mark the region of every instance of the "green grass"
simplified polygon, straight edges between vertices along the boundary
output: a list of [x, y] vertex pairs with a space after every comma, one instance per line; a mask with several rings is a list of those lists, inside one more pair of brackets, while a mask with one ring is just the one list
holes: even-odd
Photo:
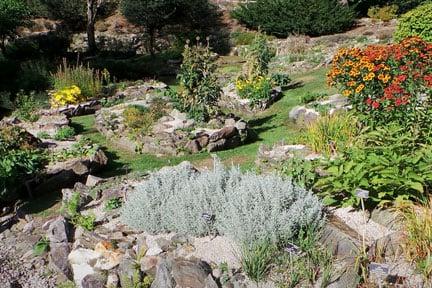
[[[308, 93], [327, 93], [330, 95], [336, 91], [329, 90], [325, 82], [326, 69], [320, 69], [310, 72], [292, 76], [293, 80], [303, 82], [303, 86], [286, 91], [284, 97], [267, 110], [256, 115], [243, 115], [246, 120], [249, 120], [255, 135], [251, 141], [245, 145], [230, 150], [222, 151], [215, 153], [226, 165], [239, 165], [243, 169], [253, 169], [258, 149], [261, 144], [271, 145], [284, 139], [287, 143], [295, 141], [300, 132], [296, 126], [288, 121], [288, 116], [289, 112], [294, 105], [299, 105], [302, 97]], [[96, 130], [94, 126], [94, 115], [84, 116], [72, 118], [72, 125], [78, 133], [88, 137], [95, 142], [103, 146], [110, 159], [109, 165], [102, 174], [102, 176], [111, 176], [134, 171], [147, 171], [157, 169], [165, 166], [178, 164], [183, 161], [187, 160], [198, 166], [211, 166], [212, 162], [210, 153], [201, 153], [193, 155], [188, 155], [176, 157], [158, 157], [151, 155], [141, 154], [143, 155], [135, 154], [120, 150], [115, 147]]]

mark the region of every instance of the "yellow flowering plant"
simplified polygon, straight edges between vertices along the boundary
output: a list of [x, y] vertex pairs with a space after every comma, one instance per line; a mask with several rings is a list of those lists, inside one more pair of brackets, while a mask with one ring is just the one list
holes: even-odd
[[77, 86], [73, 85], [73, 86], [63, 88], [63, 89], [56, 91], [54, 91], [51, 95], [51, 106], [54, 108], [75, 104], [77, 104], [81, 102], [86, 100], [86, 99], [81, 93], [81, 89]]
[[270, 77], [258, 76], [253, 78], [248, 79], [248, 78], [239, 77], [236, 82], [236, 87], [238, 94], [241, 98], [246, 98], [251, 100], [251, 105], [254, 105], [265, 99], [268, 99], [272, 89], [272, 83]]

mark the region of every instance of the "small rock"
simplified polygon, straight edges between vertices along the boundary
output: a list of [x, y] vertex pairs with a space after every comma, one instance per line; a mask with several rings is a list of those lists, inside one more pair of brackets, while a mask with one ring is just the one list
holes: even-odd
[[84, 277], [81, 282], [81, 287], [84, 288], [105, 288], [105, 284], [106, 282], [105, 278], [101, 275], [97, 274], [92, 274]]
[[148, 249], [146, 254], [144, 255], [149, 256], [156, 256], [164, 252], [160, 247], [154, 246]]
[[158, 264], [159, 260], [159, 257], [155, 256], [146, 256], [142, 258], [140, 262], [141, 271], [142, 271], [147, 274], [154, 275], [152, 276], [156, 275], [156, 268]]
[[88, 187], [94, 187], [103, 182], [105, 180], [102, 178], [91, 175], [88, 175], [87, 177], [86, 184], [84, 184]]
[[71, 268], [68, 262], [68, 255], [70, 251], [70, 249], [68, 243], [50, 243], [49, 261], [50, 265], [53, 269], [58, 271], [62, 273], [67, 277], [71, 277]]
[[184, 260], [180, 259], [174, 259], [172, 266], [172, 276], [177, 284], [177, 285], [181, 287], [200, 288], [205, 288], [207, 279], [211, 272], [211, 268], [209, 264], [203, 261]]
[[57, 219], [50, 223], [47, 234], [47, 236], [50, 242], [50, 244], [57, 243], [67, 243], [69, 238], [70, 232], [70, 228], [68, 223], [65, 219], [65, 218], [61, 216], [57, 218]]
[[156, 239], [156, 242], [162, 251], [165, 251], [163, 252], [169, 251], [170, 245], [171, 247], [171, 241], [168, 240], [164, 238], [160, 238]]
[[34, 229], [34, 221], [32, 221], [28, 222], [28, 223], [24, 225], [23, 229], [23, 233], [28, 234], [30, 234]]

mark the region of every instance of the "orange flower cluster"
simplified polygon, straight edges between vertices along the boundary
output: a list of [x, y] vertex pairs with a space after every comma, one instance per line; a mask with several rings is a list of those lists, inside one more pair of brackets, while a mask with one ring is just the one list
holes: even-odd
[[343, 95], [349, 97], [355, 108], [365, 112], [376, 110], [390, 111], [397, 109], [407, 109], [418, 104], [420, 95], [432, 96], [432, 44], [425, 41], [418, 37], [410, 37], [398, 44], [384, 45], [371, 45], [363, 49], [355, 48], [341, 48], [334, 57], [331, 69], [328, 74], [328, 85], [337, 86]]

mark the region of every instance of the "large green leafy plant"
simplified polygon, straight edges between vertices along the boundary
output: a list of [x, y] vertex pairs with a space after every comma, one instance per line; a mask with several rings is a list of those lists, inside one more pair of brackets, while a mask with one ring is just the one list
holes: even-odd
[[424, 138], [418, 138], [415, 134], [396, 124], [391, 124], [386, 127], [382, 127], [365, 134], [360, 139], [361, 144], [350, 149], [340, 157], [325, 164], [324, 171], [325, 176], [316, 181], [315, 187], [324, 198], [326, 204], [333, 205], [358, 206], [360, 199], [355, 195], [358, 188], [369, 190], [370, 194], [369, 202], [373, 205], [385, 205], [395, 200], [423, 200], [427, 197], [432, 181], [432, 147], [424, 142]]
[[179, 81], [179, 87], [177, 92], [172, 92], [171, 95], [176, 104], [176, 108], [187, 113], [196, 120], [205, 121], [213, 114], [217, 112], [217, 103], [221, 94], [221, 90], [215, 73], [217, 66], [215, 62], [215, 57], [209, 46], [199, 43], [196, 45], [191, 45], [187, 44], [183, 53], [183, 62], [180, 68], [180, 71], [177, 77]]
[[412, 36], [418, 36], [422, 38], [427, 41], [432, 42], [432, 3], [428, 3], [430, 4], [425, 4], [405, 14], [400, 18], [396, 31], [394, 35], [395, 40], [400, 41], [407, 37]]

